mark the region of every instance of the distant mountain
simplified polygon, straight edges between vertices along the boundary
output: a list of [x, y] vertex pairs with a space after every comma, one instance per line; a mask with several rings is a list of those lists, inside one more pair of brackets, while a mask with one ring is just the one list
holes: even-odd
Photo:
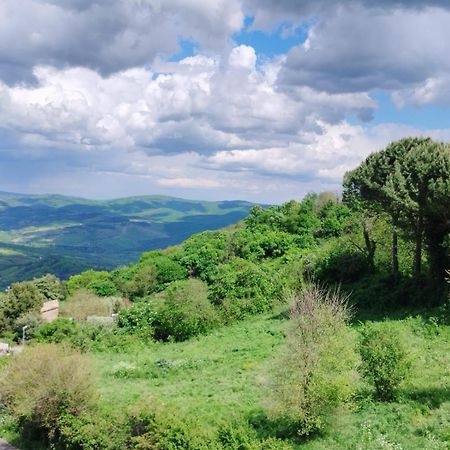
[[234, 223], [245, 217], [253, 204], [242, 201], [229, 201], [213, 202], [188, 200], [163, 196], [144, 196], [102, 201], [56, 195], [29, 195], [0, 192], [0, 288], [4, 289], [12, 282], [30, 278], [51, 272], [62, 278], [89, 268], [107, 269], [136, 260], [143, 251], [161, 248], [180, 243], [192, 234], [205, 230], [217, 229]]

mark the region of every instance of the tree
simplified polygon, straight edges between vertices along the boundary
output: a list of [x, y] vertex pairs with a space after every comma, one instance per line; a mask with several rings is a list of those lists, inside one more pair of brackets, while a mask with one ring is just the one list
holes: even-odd
[[347, 199], [358, 198], [368, 208], [386, 212], [391, 218], [393, 229], [393, 268], [395, 273], [398, 269], [397, 252], [397, 229], [401, 229], [406, 234], [414, 237], [416, 245], [414, 266], [417, 278], [421, 273], [422, 250], [424, 237], [428, 246], [431, 273], [434, 278], [442, 280], [448, 257], [447, 251], [444, 247], [444, 241], [450, 230], [450, 211], [448, 207], [450, 200], [450, 147], [445, 144], [434, 142], [429, 138], [407, 138], [390, 144], [385, 150], [371, 155], [355, 170], [346, 174], [344, 182], [344, 194]]

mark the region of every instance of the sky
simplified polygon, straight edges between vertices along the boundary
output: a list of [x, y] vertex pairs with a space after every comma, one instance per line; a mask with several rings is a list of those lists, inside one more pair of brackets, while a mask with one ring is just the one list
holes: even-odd
[[340, 192], [343, 174], [358, 165], [369, 153], [383, 149], [390, 141], [419, 134], [443, 141], [450, 141], [450, 1], [441, 0], [0, 0], [0, 190], [25, 193], [55, 193], [93, 198], [108, 198], [156, 194], [211, 200], [239, 199], [265, 203], [280, 203], [316, 191]]

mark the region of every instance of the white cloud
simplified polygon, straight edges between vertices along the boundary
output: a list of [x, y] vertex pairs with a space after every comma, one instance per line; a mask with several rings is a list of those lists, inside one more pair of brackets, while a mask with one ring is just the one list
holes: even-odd
[[[317, 189], [338, 190], [342, 173], [358, 164], [367, 154], [404, 135], [421, 134], [419, 130], [398, 124], [369, 125], [378, 103], [370, 97], [377, 88], [391, 93], [397, 106], [450, 105], [450, 65], [447, 54], [450, 24], [450, 12], [441, 1], [350, 0], [346, 2], [251, 0], [98, 0], [94, 2], [83, 0], [0, 0], [0, 80], [0, 189], [54, 191], [102, 196], [148, 192], [210, 196], [270, 201], [279, 201]], [[269, 30], [281, 26], [284, 35], [306, 20], [313, 24], [306, 42], [269, 61], [248, 45], [233, 44], [234, 33], [242, 28], [244, 10], [256, 15], [252, 27]], [[169, 58], [178, 51], [179, 38], [190, 40], [196, 50], [185, 59]], [[425, 133], [448, 141], [448, 130], [429, 130]], [[348, 117], [358, 117], [365, 125], [354, 125]]]

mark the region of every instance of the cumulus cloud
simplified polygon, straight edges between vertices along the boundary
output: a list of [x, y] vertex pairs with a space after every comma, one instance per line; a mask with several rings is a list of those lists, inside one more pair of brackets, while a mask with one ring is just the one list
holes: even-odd
[[[372, 98], [375, 91], [389, 92], [398, 108], [406, 106], [450, 105], [450, 64], [447, 57], [450, 23], [450, 4], [446, 1], [349, 0], [345, 2], [272, 0], [63, 0], [0, 0], [0, 175], [3, 189], [60, 192], [102, 196], [126, 195], [138, 192], [163, 193], [198, 192], [197, 196], [276, 201], [302, 195], [312, 189], [338, 190], [343, 173], [358, 164], [367, 154], [404, 135], [427, 134], [447, 141], [450, 137], [448, 130], [419, 130], [399, 124], [369, 125], [379, 104]], [[254, 17], [251, 29], [284, 30], [307, 24], [308, 40], [271, 59], [259, 54], [253, 46], [240, 44], [236, 32], [242, 29], [245, 13]], [[185, 58], [178, 54], [180, 39], [189, 40], [196, 49]]]
[[257, 69], [254, 48], [246, 46], [237, 46], [231, 50], [226, 64], [220, 64], [218, 60], [199, 55], [172, 64], [172, 73], [158, 74], [145, 69], [131, 69], [105, 77], [88, 68], [57, 69], [46, 66], [37, 66], [34, 71], [38, 86], [9, 86], [0, 83], [0, 119], [5, 126], [21, 131], [21, 140], [29, 145], [54, 147], [59, 144], [78, 146], [79, 151], [91, 152], [104, 147], [138, 149], [150, 154], [187, 152], [211, 153], [220, 149], [263, 147], [269, 145], [281, 145], [290, 139], [296, 141], [312, 129], [321, 131], [317, 121], [338, 122], [348, 114], [364, 115], [377, 105], [366, 95], [319, 94], [309, 90], [299, 92], [293, 98], [277, 90], [276, 79], [277, 63], [272, 62]]
[[33, 80], [33, 68], [38, 65], [51, 65], [57, 67], [87, 67], [98, 71], [104, 75], [151, 63], [156, 56], [161, 54], [169, 56], [177, 51], [179, 38], [191, 39], [199, 43], [204, 49], [217, 50], [226, 44], [231, 34], [241, 29], [244, 17], [238, 0], [210, 0], [206, 2], [198, 0], [101, 0], [94, 1], [76, 0], [55, 1], [26, 0], [0, 0], [0, 78], [9, 83]]

